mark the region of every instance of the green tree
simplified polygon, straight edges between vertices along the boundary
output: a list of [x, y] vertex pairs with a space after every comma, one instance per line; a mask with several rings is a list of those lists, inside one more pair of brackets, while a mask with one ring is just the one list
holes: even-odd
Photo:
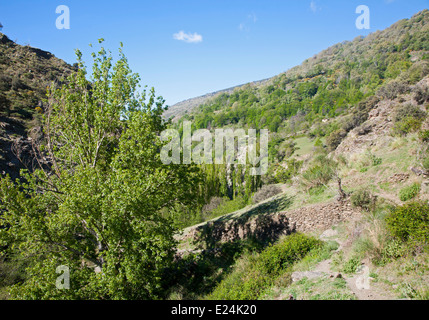
[[[138, 94], [140, 77], [131, 71], [121, 45], [118, 59], [114, 65], [111, 53], [102, 48], [98, 53], [93, 53], [92, 77], [88, 77], [81, 52], [77, 51], [79, 70], [70, 76], [61, 88], [51, 86], [48, 100], [49, 106], [44, 119], [45, 140], [38, 149], [52, 163], [49, 169], [39, 160], [40, 168], [31, 173], [24, 173], [25, 183], [13, 182], [8, 176], [0, 181], [0, 195], [3, 218], [0, 222], [0, 246], [7, 246], [6, 254], [20, 254], [28, 261], [27, 280], [12, 289], [13, 298], [26, 299], [150, 299], [162, 296], [161, 276], [163, 271], [172, 261], [176, 243], [174, 239], [174, 217], [164, 212], [173, 212], [175, 204], [189, 205], [195, 202], [191, 187], [199, 177], [197, 169], [192, 166], [162, 164], [159, 151], [162, 145], [159, 134], [166, 126], [161, 117], [164, 100], [152, 90]], [[56, 289], [56, 268], [61, 265], [70, 267], [70, 290]]]

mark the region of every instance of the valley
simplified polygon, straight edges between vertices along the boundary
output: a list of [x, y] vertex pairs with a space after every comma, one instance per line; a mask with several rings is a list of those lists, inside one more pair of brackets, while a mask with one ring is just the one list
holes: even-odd
[[[186, 100], [165, 110], [162, 97], [156, 95], [154, 89], [145, 91], [146, 100], [136, 94], [139, 76], [132, 73], [121, 49], [116, 63], [103, 47], [93, 54], [93, 75], [84, 66], [81, 53], [77, 51], [77, 63], [71, 65], [42, 50], [16, 44], [0, 33], [0, 168], [2, 175], [0, 186], [1, 211], [0, 230], [0, 299], [47, 299], [286, 300], [428, 300], [429, 293], [429, 10], [423, 10], [410, 18], [399, 21], [385, 30], [334, 45], [289, 70], [274, 77]], [[160, 153], [164, 142], [159, 137], [167, 130], [174, 131], [181, 141], [185, 121], [193, 130], [240, 129], [269, 129], [268, 171], [261, 175], [251, 175], [252, 163], [182, 163], [162, 164]], [[61, 291], [55, 287], [57, 265], [71, 265], [75, 281], [71, 290]], [[179, 143], [178, 157], [185, 155]], [[191, 138], [188, 147], [199, 141]]]

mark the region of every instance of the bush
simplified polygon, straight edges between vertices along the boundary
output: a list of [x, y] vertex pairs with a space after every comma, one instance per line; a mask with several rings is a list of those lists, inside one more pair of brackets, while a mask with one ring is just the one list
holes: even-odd
[[421, 128], [422, 120], [417, 119], [413, 117], [407, 117], [403, 119], [395, 123], [395, 124], [393, 128], [393, 132], [398, 135], [406, 135], [409, 133], [417, 131]]
[[310, 196], [317, 196], [323, 194], [325, 192], [326, 188], [323, 184], [322, 186], [312, 187], [312, 188], [308, 190], [308, 192]]
[[426, 116], [426, 112], [422, 111], [420, 107], [410, 104], [405, 104], [400, 106], [396, 109], [396, 111], [394, 117], [394, 121], [397, 122], [402, 121], [402, 120], [410, 117], [419, 120], [423, 121], [424, 120]]
[[265, 273], [272, 275], [278, 275], [281, 271], [285, 270], [296, 261], [301, 259], [312, 249], [321, 245], [321, 241], [311, 237], [301, 234], [294, 234], [289, 236], [283, 241], [267, 248], [261, 253], [254, 267], [261, 270]]
[[308, 190], [312, 189], [317, 187], [324, 186], [331, 181], [335, 174], [335, 170], [336, 164], [331, 160], [327, 158], [323, 157], [315, 160], [313, 165], [309, 167], [306, 171], [302, 173], [301, 184]]
[[425, 85], [426, 86], [417, 86], [419, 85], [415, 86], [413, 90], [414, 94], [414, 99], [417, 103], [422, 104], [423, 104], [429, 101], [429, 86]]
[[394, 80], [390, 82], [386, 85], [382, 87], [377, 91], [377, 95], [392, 100], [402, 94], [408, 93], [410, 90], [409, 86], [406, 83]]
[[275, 185], [264, 185], [261, 189], [256, 192], [253, 197], [253, 203], [255, 204], [261, 202], [274, 196], [281, 193], [282, 189], [279, 187]]
[[350, 200], [353, 207], [358, 207], [366, 211], [370, 211], [375, 208], [376, 200], [376, 196], [372, 195], [372, 194], [369, 190], [365, 189], [359, 189], [352, 194]]
[[321, 247], [322, 241], [302, 234], [292, 234], [279, 243], [270, 246], [264, 250], [258, 255], [246, 255], [238, 261], [233, 271], [225, 278], [220, 283], [215, 289], [207, 298], [211, 300], [256, 300], [271, 286], [275, 283], [276, 279], [280, 277], [292, 264], [301, 259], [311, 250]]
[[314, 146], [317, 147], [323, 147], [323, 144], [321, 140], [319, 139], [321, 138], [317, 138], [314, 143]]
[[10, 90], [12, 86], [12, 80], [9, 76], [5, 75], [1, 74], [3, 75], [0, 75], [0, 91], [5, 92]]
[[12, 80], [11, 85], [11, 89], [17, 91], [15, 90], [23, 89], [21, 90], [29, 88], [19, 79], [20, 78], [15, 77]]
[[266, 176], [270, 176], [267, 180], [263, 180], [269, 183], [285, 183], [291, 180], [292, 177], [296, 175], [301, 167], [302, 167], [303, 161], [298, 161], [293, 158], [291, 159], [286, 161], [286, 166], [284, 167], [283, 165], [277, 164], [273, 165], [269, 170], [272, 171]]
[[409, 83], [415, 83], [419, 81], [425, 77], [429, 72], [429, 65], [427, 61], [421, 61], [414, 63], [407, 72]]
[[340, 129], [333, 132], [327, 137], [326, 142], [329, 151], [333, 151], [340, 145], [343, 140], [347, 135], [347, 133], [344, 129]]
[[406, 104], [398, 107], [395, 113], [394, 118], [394, 126], [393, 130], [395, 134], [401, 135], [405, 135], [411, 132], [417, 131], [420, 129], [421, 125], [425, 118], [426, 118], [427, 114], [417, 106], [410, 104]]
[[413, 183], [412, 185], [402, 188], [399, 192], [399, 196], [400, 200], [405, 202], [414, 198], [419, 194], [421, 187], [419, 183]]
[[421, 202], [413, 202], [397, 207], [391, 210], [386, 218], [386, 227], [389, 233], [396, 238], [404, 242], [429, 243], [429, 204]]
[[355, 109], [354, 112], [357, 113], [361, 113], [365, 118], [365, 120], [363, 122], [368, 118], [368, 112], [375, 108], [380, 101], [381, 100], [379, 96], [373, 95], [366, 99], [361, 101], [357, 104]]
[[227, 200], [229, 200], [228, 198], [216, 197], [212, 197], [210, 200], [207, 204], [203, 206], [202, 213], [205, 214], [213, 211], [217, 208]]
[[342, 269], [344, 273], [351, 274], [356, 273], [361, 265], [362, 265], [361, 260], [357, 257], [352, 257], [344, 264], [343, 269]]
[[426, 130], [419, 133], [419, 138], [424, 142], [429, 142], [429, 130]]
[[368, 112], [364, 111], [361, 111], [353, 113], [345, 122], [344, 122], [342, 127], [344, 131], [348, 132], [352, 130], [365, 122], [368, 118]]

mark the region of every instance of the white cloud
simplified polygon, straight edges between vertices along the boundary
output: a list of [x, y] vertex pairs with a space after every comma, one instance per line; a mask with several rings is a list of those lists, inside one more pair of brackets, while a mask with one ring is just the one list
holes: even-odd
[[254, 22], [252, 23], [256, 23], [258, 19], [257, 18], [255, 14], [253, 13], [248, 15], [248, 19], [252, 20]]
[[312, 13], [316, 13], [319, 9], [320, 11], [320, 9], [317, 5], [315, 1], [311, 1], [310, 5], [310, 9], [314, 12]]
[[245, 22], [240, 23], [238, 28], [241, 32], [242, 31], [250, 32], [250, 26], [248, 25], [255, 24], [256, 24], [257, 20], [257, 16], [253, 13], [247, 15], [247, 18]]
[[173, 38], [176, 40], [183, 41], [189, 43], [198, 43], [203, 41], [203, 36], [197, 33], [190, 34], [192, 33], [185, 33], [184, 31], [180, 31], [177, 33], [173, 34]]

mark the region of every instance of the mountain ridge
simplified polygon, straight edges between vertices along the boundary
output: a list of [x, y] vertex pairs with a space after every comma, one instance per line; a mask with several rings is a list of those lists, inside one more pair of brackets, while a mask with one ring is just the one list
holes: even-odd
[[173, 120], [188, 112], [193, 110], [193, 108], [197, 106], [211, 98], [223, 93], [228, 93], [232, 92], [236, 89], [249, 85], [257, 85], [265, 83], [274, 77], [264, 79], [250, 82], [215, 91], [199, 96], [187, 99], [174, 104], [167, 109], [163, 114], [164, 118], [168, 119], [172, 118]]
[[[424, 33], [429, 33], [429, 26], [427, 23], [429, 10], [425, 9], [408, 19], [403, 19], [396, 22], [386, 29], [375, 31], [366, 36], [359, 36], [350, 41], [346, 40], [333, 45], [306, 59], [300, 64], [293, 67], [270, 78], [241, 85], [183, 101], [171, 106], [164, 116], [168, 118], [172, 117], [176, 120], [182, 116], [198, 110], [201, 106], [213, 104], [213, 100], [225, 93], [230, 95], [234, 92], [238, 91], [249, 86], [259, 89], [273, 85], [284, 90], [290, 89], [289, 83], [296, 81], [305, 81], [320, 76], [326, 76], [326, 72], [333, 68], [336, 72], [343, 71], [338, 81], [345, 77], [350, 77], [354, 78], [362, 76], [356, 73], [346, 74], [347, 63], [356, 63], [353, 61], [347, 61], [353, 57], [364, 54], [366, 50], [380, 55], [402, 51], [401, 44], [407, 42], [406, 37], [414, 37], [416, 33], [420, 33], [422, 38], [423, 42], [427, 42], [427, 35], [425, 39]], [[389, 47], [385, 48], [378, 48], [384, 40], [389, 41]]]

